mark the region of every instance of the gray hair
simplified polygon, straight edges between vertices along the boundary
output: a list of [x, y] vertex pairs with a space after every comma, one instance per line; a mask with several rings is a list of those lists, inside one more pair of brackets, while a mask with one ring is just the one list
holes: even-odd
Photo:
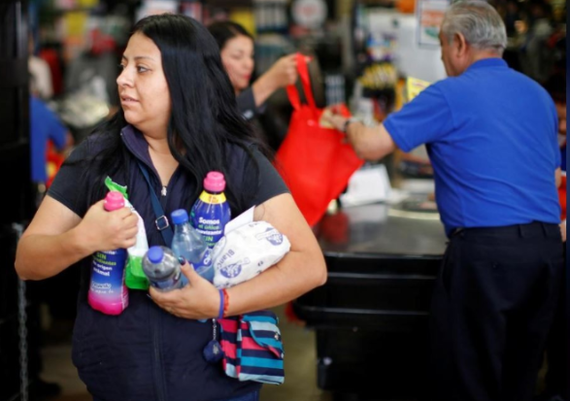
[[507, 44], [506, 28], [502, 19], [496, 10], [484, 0], [466, 0], [453, 3], [445, 14], [441, 29], [442, 33], [446, 36], [448, 41], [451, 42], [455, 34], [460, 33], [464, 36], [467, 43], [473, 47], [480, 50], [491, 50], [496, 52], [501, 56]]

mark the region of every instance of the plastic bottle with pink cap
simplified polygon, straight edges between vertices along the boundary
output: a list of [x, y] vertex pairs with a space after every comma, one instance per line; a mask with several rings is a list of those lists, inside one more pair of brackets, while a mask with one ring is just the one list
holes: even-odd
[[[92, 260], [90, 285], [88, 295], [88, 301], [92, 308], [108, 315], [119, 315], [128, 305], [128, 292], [125, 282], [125, 266], [127, 258], [127, 253], [126, 249], [117, 249], [108, 251], [98, 251], [93, 254]], [[125, 203], [123, 195], [117, 191], [110, 191], [105, 198], [104, 207], [106, 211], [112, 211], [120, 209], [124, 207]]]
[[213, 247], [224, 234], [225, 225], [231, 220], [231, 211], [224, 192], [226, 186], [226, 182], [224, 176], [221, 172], [212, 171], [208, 173], [203, 182], [204, 189], [200, 196], [191, 209], [191, 224], [203, 237], [209, 247]]

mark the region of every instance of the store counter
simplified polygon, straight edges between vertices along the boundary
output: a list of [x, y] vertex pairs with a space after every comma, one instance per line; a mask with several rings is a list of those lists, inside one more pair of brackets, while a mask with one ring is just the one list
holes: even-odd
[[315, 230], [326, 259], [328, 274], [327, 283], [297, 299], [293, 304], [294, 312], [317, 332], [318, 387], [332, 391], [338, 399], [415, 399], [423, 392], [427, 353], [428, 312], [433, 284], [445, 248], [446, 238], [437, 211], [422, 208], [422, 201], [403, 203], [396, 207], [378, 204], [347, 208], [336, 214], [325, 216]]

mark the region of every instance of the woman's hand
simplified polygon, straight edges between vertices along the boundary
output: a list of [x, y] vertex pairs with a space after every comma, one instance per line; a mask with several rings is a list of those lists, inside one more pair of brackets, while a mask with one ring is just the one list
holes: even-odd
[[269, 70], [260, 76], [252, 85], [253, 92], [256, 106], [260, 107], [277, 89], [286, 87], [286, 86], [295, 84], [298, 76], [296, 58], [296, 54], [291, 54], [281, 58], [274, 63]]
[[286, 87], [286, 86], [295, 84], [298, 76], [296, 58], [296, 54], [292, 54], [287, 56], [282, 57], [274, 63], [267, 73], [271, 78], [277, 88]]
[[128, 248], [134, 245], [136, 241], [136, 236], [138, 229], [138, 216], [126, 207], [113, 211], [105, 211], [103, 199], [90, 207], [83, 219], [76, 228], [79, 238], [83, 239], [82, 243], [86, 250], [86, 253], [92, 253], [96, 251], [106, 251], [121, 248]]
[[47, 195], [42, 202], [32, 221], [19, 241], [15, 266], [19, 277], [25, 280], [39, 280], [53, 276], [96, 251], [103, 251], [129, 247], [135, 244], [138, 227], [138, 216], [126, 208], [110, 212], [104, 210], [104, 201], [100, 201], [90, 207], [83, 219], [57, 200]]
[[181, 267], [182, 274], [186, 276], [189, 282], [185, 287], [167, 292], [161, 292], [152, 287], [149, 288], [149, 293], [154, 302], [160, 307], [169, 313], [181, 318], [190, 319], [206, 319], [218, 317], [220, 298], [219, 291], [209, 282], [199, 275], [190, 264], [184, 263]]

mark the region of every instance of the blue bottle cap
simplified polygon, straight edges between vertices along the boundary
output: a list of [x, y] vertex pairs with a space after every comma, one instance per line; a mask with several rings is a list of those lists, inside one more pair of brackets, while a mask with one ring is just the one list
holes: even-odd
[[171, 219], [174, 224], [180, 224], [184, 223], [188, 221], [188, 214], [185, 209], [177, 209], [171, 213]]
[[164, 256], [164, 252], [160, 246], [152, 246], [149, 250], [147, 254], [149, 261], [155, 264], [158, 263], [162, 262]]

